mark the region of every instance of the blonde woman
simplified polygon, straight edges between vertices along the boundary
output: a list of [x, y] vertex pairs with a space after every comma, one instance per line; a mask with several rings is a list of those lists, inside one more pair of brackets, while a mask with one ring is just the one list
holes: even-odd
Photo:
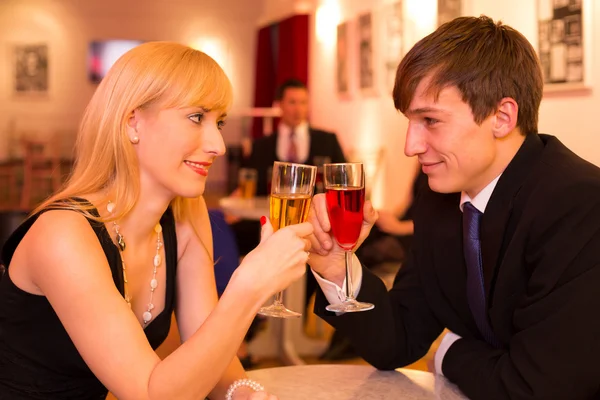
[[[244, 259], [218, 303], [215, 287], [210, 226], [202, 195], [212, 162], [225, 151], [220, 131], [232, 100], [232, 88], [226, 75], [212, 59], [203, 53], [175, 43], [153, 42], [136, 47], [119, 59], [97, 89], [85, 113], [76, 145], [76, 161], [73, 173], [63, 189], [41, 205], [9, 239], [1, 254], [6, 270], [0, 285], [0, 398], [21, 399], [104, 399], [109, 389], [120, 399], [274, 399], [258, 383], [247, 379], [235, 354], [260, 304], [303, 274], [309, 245], [304, 238], [313, 232], [308, 222], [273, 233], [264, 223], [262, 243]], [[183, 344], [163, 361], [153, 352], [168, 335], [171, 311], [175, 311]]]

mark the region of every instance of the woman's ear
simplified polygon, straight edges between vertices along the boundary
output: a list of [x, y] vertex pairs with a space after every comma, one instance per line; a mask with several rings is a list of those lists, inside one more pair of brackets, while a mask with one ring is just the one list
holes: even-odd
[[516, 128], [518, 117], [518, 105], [516, 101], [509, 97], [501, 99], [495, 115], [495, 121], [493, 127], [493, 133], [496, 138], [502, 138], [506, 136]]
[[135, 144], [139, 143], [138, 129], [139, 119], [139, 112], [136, 110], [134, 110], [129, 117], [127, 121], [127, 132], [128, 136], [131, 143]]

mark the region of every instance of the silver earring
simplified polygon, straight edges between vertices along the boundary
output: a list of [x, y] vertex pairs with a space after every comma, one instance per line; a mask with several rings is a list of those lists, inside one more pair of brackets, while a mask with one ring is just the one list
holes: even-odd
[[134, 137], [130, 139], [131, 143], [136, 144], [139, 142], [139, 138], [138, 136], [134, 136]]

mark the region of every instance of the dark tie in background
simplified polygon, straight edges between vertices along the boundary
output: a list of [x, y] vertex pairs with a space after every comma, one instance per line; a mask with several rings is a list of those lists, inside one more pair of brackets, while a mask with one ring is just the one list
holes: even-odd
[[470, 202], [466, 202], [463, 206], [463, 242], [465, 258], [467, 269], [467, 295], [469, 306], [473, 315], [478, 328], [487, 343], [497, 348], [501, 347], [490, 326], [487, 315], [486, 296], [485, 296], [483, 272], [480, 237], [480, 225], [483, 214], [473, 206]]
[[289, 139], [289, 145], [287, 157], [287, 161], [293, 163], [297, 163], [297, 157], [298, 159], [297, 152], [297, 148], [295, 140], [296, 138], [296, 133], [295, 128], [292, 128]]

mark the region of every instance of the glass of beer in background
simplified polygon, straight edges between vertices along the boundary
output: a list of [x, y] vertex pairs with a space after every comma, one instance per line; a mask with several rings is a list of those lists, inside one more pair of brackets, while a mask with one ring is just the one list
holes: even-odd
[[242, 168], [239, 170], [238, 181], [238, 185], [242, 198], [249, 199], [254, 198], [256, 194], [257, 180], [257, 170], [249, 168]]
[[345, 290], [346, 298], [340, 305], [327, 305], [326, 310], [333, 312], [356, 312], [369, 310], [374, 308], [374, 304], [359, 302], [354, 298], [351, 272], [353, 252], [359, 238], [363, 220], [363, 209], [365, 198], [365, 188], [364, 169], [362, 163], [324, 164], [324, 177], [326, 201], [333, 236], [341, 248], [345, 250], [346, 280]]
[[[286, 226], [301, 223], [307, 220], [314, 189], [317, 168], [313, 166], [283, 162], [275, 162], [272, 171], [270, 203], [270, 220], [275, 231]], [[278, 292], [272, 305], [260, 308], [259, 315], [282, 318], [298, 317], [302, 314], [287, 309], [283, 303], [283, 292]]]
[[269, 167], [267, 170], [266, 176], [267, 188], [267, 193], [271, 193], [271, 184], [273, 167]]

